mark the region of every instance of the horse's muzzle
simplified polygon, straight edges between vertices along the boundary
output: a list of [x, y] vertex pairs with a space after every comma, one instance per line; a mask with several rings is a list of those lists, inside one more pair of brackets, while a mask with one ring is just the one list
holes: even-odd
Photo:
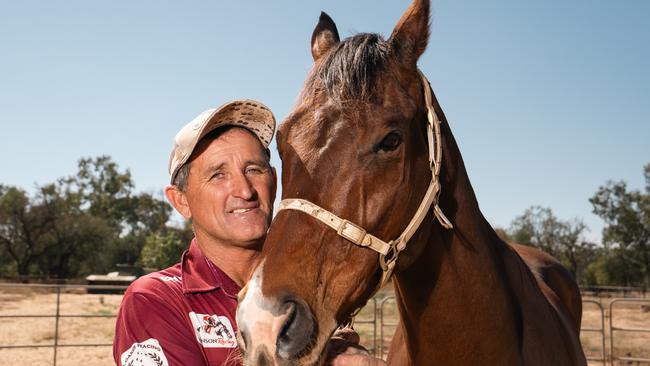
[[259, 283], [260, 278], [258, 276], [250, 281], [245, 292], [241, 294], [237, 315], [237, 321], [239, 329], [240, 347], [244, 353], [245, 365], [291, 365], [311, 351], [318, 332], [317, 322], [308, 305], [302, 300], [289, 294], [276, 297], [266, 297], [261, 293]]

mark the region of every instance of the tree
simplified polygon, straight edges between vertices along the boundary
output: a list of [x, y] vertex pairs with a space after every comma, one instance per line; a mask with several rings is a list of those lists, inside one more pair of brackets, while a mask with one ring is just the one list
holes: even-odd
[[149, 235], [146, 240], [140, 256], [142, 264], [147, 267], [162, 269], [170, 266], [179, 261], [182, 253], [188, 246], [190, 241], [194, 235], [190, 224], [187, 221], [182, 229], [168, 228], [164, 231], [156, 232]]
[[27, 276], [38, 258], [46, 252], [46, 237], [51, 227], [50, 221], [44, 214], [44, 210], [42, 206], [31, 202], [29, 197], [25, 191], [16, 187], [7, 187], [3, 186], [0, 190], [0, 240], [4, 255], [8, 256], [15, 264], [17, 273], [21, 276]]
[[78, 193], [80, 200], [80, 204], [91, 216], [103, 219], [111, 228], [115, 235], [113, 239], [106, 243], [106, 249], [112, 263], [135, 264], [138, 260], [147, 236], [154, 232], [165, 229], [165, 224], [169, 219], [172, 209], [163, 199], [157, 198], [152, 194], [146, 193], [134, 194], [135, 185], [129, 170], [121, 171], [116, 163], [108, 156], [100, 156], [95, 158], [84, 158], [79, 161], [77, 174], [61, 180], [61, 184], [67, 185], [69, 190]]
[[123, 171], [107, 156], [80, 159], [78, 174], [62, 178], [53, 183], [37, 187], [32, 197], [20, 188], [0, 185], [0, 264], [4, 272], [14, 271], [23, 276], [34, 274], [61, 277], [77, 276], [95, 272], [104, 272], [117, 263], [135, 264], [139, 259], [140, 253], [147, 237], [156, 232], [166, 232], [166, 225], [172, 209], [165, 201], [149, 193], [134, 193], [134, 185], [129, 170]]
[[36, 274], [48, 276], [65, 277], [78, 273], [78, 269], [82, 267], [81, 263], [88, 262], [99, 263], [104, 243], [111, 240], [112, 232], [103, 220], [92, 216], [82, 210], [79, 206], [78, 194], [68, 191], [63, 191], [58, 184], [51, 184], [37, 188], [37, 193], [30, 198], [25, 191], [14, 187], [5, 188], [0, 193], [0, 241], [3, 245], [2, 257], [9, 257], [15, 264], [16, 272], [21, 276]]
[[639, 190], [628, 190], [626, 183], [622, 181], [616, 182], [611, 181], [600, 187], [590, 200], [593, 206], [593, 212], [605, 221], [605, 226], [603, 230], [603, 243], [607, 246], [612, 248], [617, 255], [617, 261], [622, 261], [628, 267], [638, 268], [639, 270], [628, 271], [630, 275], [637, 271], [638, 277], [630, 280], [634, 282], [642, 282], [646, 285], [650, 285], [650, 163], [644, 167], [644, 173], [646, 185], [644, 193]]
[[562, 262], [576, 277], [580, 277], [581, 272], [596, 245], [584, 239], [583, 234], [587, 228], [583, 222], [577, 219], [563, 221], [555, 217], [551, 209], [533, 205], [511, 223], [509, 236], [515, 242], [536, 247], [552, 255]]
[[599, 247], [593, 261], [590, 262], [585, 271], [585, 282], [590, 285], [616, 285], [631, 286], [639, 284], [639, 279], [643, 277], [642, 266], [630, 266], [627, 256], [627, 251], [617, 248]]
[[83, 158], [78, 161], [78, 174], [61, 180], [61, 184], [66, 185], [70, 191], [75, 191], [79, 195], [80, 201], [89, 214], [106, 219], [116, 232], [121, 232], [125, 227], [127, 217], [132, 216], [129, 212], [133, 209], [132, 194], [134, 184], [129, 171], [120, 172], [116, 163], [107, 155], [94, 158]]
[[39, 267], [45, 275], [64, 278], [90, 272], [94, 270], [106, 271], [110, 265], [109, 260], [106, 255], [106, 244], [115, 238], [115, 234], [104, 219], [92, 215], [81, 208], [79, 194], [68, 189], [60, 182], [40, 187], [38, 199], [51, 223], [50, 233], [47, 238], [47, 248], [44, 254], [39, 260]]

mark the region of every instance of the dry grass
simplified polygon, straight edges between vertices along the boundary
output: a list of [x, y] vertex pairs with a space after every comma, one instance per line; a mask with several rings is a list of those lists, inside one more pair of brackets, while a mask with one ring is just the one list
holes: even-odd
[[[30, 318], [14, 317], [20, 315], [54, 315], [56, 311], [56, 294], [49, 290], [17, 288], [0, 288], [0, 322], [0, 345], [53, 345], [55, 333], [55, 319], [51, 317]], [[394, 331], [398, 316], [394, 300], [386, 297], [393, 295], [388, 291], [382, 291], [363, 309], [356, 319], [355, 328], [361, 336], [362, 344], [377, 355], [387, 352]], [[111, 344], [114, 332], [114, 317], [90, 318], [63, 318], [59, 319], [59, 345], [74, 344]], [[122, 295], [89, 295], [76, 290], [61, 294], [60, 315], [113, 315], [117, 312]], [[61, 347], [57, 349], [57, 365], [114, 365], [111, 346], [95, 347]], [[0, 365], [53, 365], [53, 347], [42, 348], [0, 349]], [[614, 327], [637, 328], [650, 328], [650, 312], [643, 308], [641, 303], [617, 302], [613, 305]], [[627, 355], [650, 358], [650, 333], [614, 331], [614, 347], [618, 356]], [[585, 302], [583, 314], [583, 329], [590, 328], [602, 329], [599, 303], [608, 315], [611, 299], [594, 299], [597, 303]], [[601, 358], [602, 333], [583, 331], [581, 338], [586, 354], [591, 357]], [[610, 348], [610, 333], [605, 331], [605, 348]], [[606, 317], [604, 327], [609, 330], [609, 317]], [[589, 365], [602, 365], [601, 362], [592, 361]], [[618, 363], [622, 365], [644, 365], [635, 363]], [[378, 326], [383, 317], [385, 327]], [[383, 345], [380, 341], [383, 330]], [[650, 305], [649, 298], [644, 305]]]
[[[51, 317], [27, 318], [10, 316], [25, 315], [52, 316], [56, 314], [56, 294], [51, 290], [15, 288], [2, 288], [0, 294], [0, 313], [2, 325], [0, 329], [0, 345], [53, 345], [55, 336], [55, 318]], [[114, 317], [96, 318], [72, 318], [64, 317], [59, 319], [59, 345], [74, 344], [111, 344], [114, 332]], [[88, 295], [78, 290], [61, 293], [60, 301], [60, 315], [114, 315], [117, 311], [122, 295]], [[111, 346], [99, 347], [61, 347], [57, 349], [57, 365], [114, 365]], [[0, 349], [0, 365], [23, 365], [44, 366], [53, 364], [54, 351], [52, 347], [34, 348]]]
[[[604, 343], [607, 354], [610, 353], [612, 337], [616, 357], [629, 356], [640, 358], [650, 358], [650, 332], [644, 332], [617, 330], [622, 328], [629, 329], [650, 328], [650, 312], [644, 311], [643, 305], [650, 305], [650, 299], [646, 299], [642, 302], [635, 300], [628, 300], [600, 299], [594, 298], [584, 302], [582, 328], [600, 329], [605, 328]], [[600, 358], [603, 345], [603, 336], [601, 332], [595, 331], [583, 331], [581, 337], [584, 350], [588, 356]], [[637, 365], [636, 362], [626, 363], [620, 362], [620, 365]], [[610, 333], [610, 320], [613, 320], [612, 325], [614, 331]], [[649, 365], [650, 363], [638, 363], [640, 365]]]

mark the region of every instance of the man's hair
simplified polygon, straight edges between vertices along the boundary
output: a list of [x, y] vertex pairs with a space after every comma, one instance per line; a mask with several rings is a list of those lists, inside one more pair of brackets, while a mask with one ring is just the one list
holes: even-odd
[[[270, 150], [262, 145], [257, 136], [251, 131], [241, 126], [228, 125], [224, 126], [221, 126], [210, 132], [200, 139], [196, 146], [195, 151], [197, 150], [198, 146], [207, 142], [217, 139], [226, 132], [234, 128], [241, 129], [251, 134], [255, 137], [262, 152], [266, 159], [267, 164], [270, 166]], [[183, 192], [185, 192], [187, 188], [187, 183], [191, 167], [192, 156], [188, 161], [181, 166], [177, 172], [172, 183], [176, 187]]]

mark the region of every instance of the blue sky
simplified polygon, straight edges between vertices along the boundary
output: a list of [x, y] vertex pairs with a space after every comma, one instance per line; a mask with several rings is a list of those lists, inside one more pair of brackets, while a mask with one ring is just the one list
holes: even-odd
[[[331, 14], [343, 38], [358, 32], [375, 32], [388, 36], [410, 1], [361, 0], [347, 1], [200, 1], [189, 2], [167, 1], [27, 1], [0, 1], [0, 183], [30, 188], [75, 172], [78, 158], [108, 154], [123, 168], [130, 169], [139, 191], [160, 192], [168, 180], [166, 168], [173, 135], [200, 112], [235, 98], [256, 98], [272, 108], [279, 122], [290, 111], [312, 62], [308, 43], [321, 9]], [[589, 237], [599, 239], [603, 221], [592, 214], [588, 198], [609, 179], [626, 180], [631, 188], [643, 188], [642, 168], [650, 161], [650, 1], [642, 0], [606, 1], [521, 1], [433, 0], [433, 26], [429, 48], [420, 61], [420, 67], [430, 80], [458, 142], [483, 213], [494, 226], [506, 226], [530, 205], [550, 206], [560, 219], [582, 218], [591, 229]]]

